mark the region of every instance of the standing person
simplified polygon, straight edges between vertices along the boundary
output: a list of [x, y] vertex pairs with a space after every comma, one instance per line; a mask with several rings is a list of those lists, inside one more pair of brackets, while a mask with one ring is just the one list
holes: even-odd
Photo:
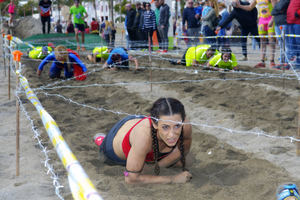
[[88, 16], [88, 15], [85, 8], [81, 5], [80, 4], [80, 0], [75, 0], [74, 2], [75, 6], [74, 4], [70, 9], [69, 21], [71, 21], [72, 14], [75, 26], [75, 33], [77, 44], [77, 50], [80, 50], [79, 37], [79, 31], [81, 31], [81, 42], [82, 42], [81, 46], [81, 50], [85, 50], [84, 44], [85, 40], [84, 34], [85, 32], [85, 21], [84, 21]]
[[[203, 35], [206, 37], [207, 37], [216, 36], [215, 31], [217, 24], [214, 23], [217, 21], [219, 14], [218, 15], [218, 10], [217, 5], [214, 5], [213, 0], [206, 0], [208, 12], [207, 13], [203, 12], [202, 19], [201, 17], [203, 29]], [[205, 40], [205, 42], [212, 45], [216, 45], [216, 39], [214, 38], [206, 38]]]
[[[249, 12], [240, 8], [236, 7], [237, 4], [244, 5], [250, 5], [250, 3], [245, 1], [235, 0], [232, 1], [233, 10], [229, 15], [225, 21], [222, 21], [217, 29], [218, 31], [222, 28], [226, 28], [229, 23], [234, 19], [236, 19], [239, 23], [241, 27], [241, 35], [244, 36], [248, 36], [250, 32], [252, 36], [258, 36], [257, 15], [257, 10], [258, 9], [254, 8]], [[244, 38], [241, 38], [243, 58], [240, 60], [245, 61], [249, 60], [248, 59], [247, 54], [247, 37], [242, 37]], [[256, 38], [256, 40], [259, 44], [260, 42], [259, 38]]]
[[142, 2], [136, 2], [136, 13], [134, 21], [134, 26], [133, 24], [135, 31], [136, 29], [136, 37], [135, 46], [139, 48], [140, 48], [145, 44], [143, 44], [145, 39], [144, 34], [142, 30], [143, 20], [144, 20], [143, 17], [144, 8], [141, 3]]
[[186, 30], [186, 21], [187, 23], [187, 36], [191, 37], [193, 38], [188, 38], [188, 47], [194, 46], [198, 44], [199, 42], [199, 37], [198, 39], [199, 33], [199, 29], [200, 25], [198, 22], [200, 19], [200, 14], [196, 15], [195, 9], [193, 5], [194, 4], [193, 0], [188, 0], [186, 9], [184, 8], [182, 16], [182, 22], [183, 30]]
[[[160, 11], [160, 4], [159, 0], [155, 0], [155, 9], [154, 13], [155, 12], [156, 22], [156, 26], [158, 29], [159, 25]], [[156, 31], [157, 38], [159, 46], [160, 49], [161, 47], [161, 38], [159, 32], [160, 31]]]
[[127, 12], [126, 15], [126, 26], [130, 43], [129, 44], [130, 49], [135, 49], [135, 46], [134, 42], [136, 41], [136, 30], [134, 28], [134, 22], [136, 14], [135, 8], [134, 10], [129, 2], [125, 7]]
[[[222, 36], [226, 36], [226, 30], [229, 30], [231, 28], [232, 24], [231, 21], [227, 26], [223, 28], [218, 31], [217, 32], [217, 36], [221, 36], [222, 37], [218, 37], [217, 39], [218, 45], [217, 49], [218, 49], [225, 46], [229, 47], [229, 39]], [[219, 8], [219, 13], [221, 17], [221, 19], [219, 23], [220, 24], [228, 18], [229, 14], [224, 3], [221, 2], [218, 4]]]
[[162, 48], [164, 53], [166, 53], [168, 50], [168, 45], [169, 47], [168, 41], [169, 43], [168, 38], [169, 20], [170, 14], [170, 10], [169, 6], [165, 3], [165, 0], [160, 0], [160, 12], [159, 23], [158, 30], [161, 37], [162, 43]]
[[270, 68], [272, 68], [276, 67], [274, 57], [275, 59], [275, 45], [276, 41], [275, 37], [271, 37], [275, 35], [275, 28], [274, 24], [273, 17], [271, 14], [271, 12], [274, 6], [275, 6], [276, 0], [253, 0], [250, 5], [243, 5], [238, 2], [240, 1], [237, 1], [237, 7], [243, 9], [247, 11], [251, 11], [257, 4], [258, 10], [258, 31], [260, 36], [272, 36], [267, 39], [268, 38], [261, 38], [261, 62], [254, 67], [258, 68], [262, 68], [266, 67], [265, 61], [267, 44], [269, 40], [269, 42], [271, 50], [270, 53]]
[[7, 4], [7, 5], [4, 9], [4, 10], [8, 9], [9, 16], [9, 20], [8, 25], [9, 27], [13, 27], [13, 18], [15, 11], [15, 7], [14, 0], [11, 0], [9, 4]]
[[112, 26], [111, 37], [110, 35], [111, 43], [110, 45], [112, 49], [113, 48], [115, 47], [115, 43], [116, 33], [117, 32], [115, 27], [114, 24], [113, 25], [111, 21]]
[[[274, 18], [275, 26], [275, 31], [277, 36], [280, 36], [287, 33], [287, 19], [286, 21], [287, 15], [287, 9], [289, 5], [290, 1], [291, 0], [277, 0], [277, 1], [271, 13]], [[286, 53], [283, 50], [283, 42], [281, 37], [278, 37], [278, 41], [280, 48], [280, 59], [279, 57], [280, 63], [279, 67], [281, 68], [285, 67], [288, 68], [287, 61], [284, 54]], [[285, 44], [285, 49], [288, 55], [288, 49], [286, 43]]]
[[48, 35], [50, 32], [50, 28], [51, 26], [50, 21], [50, 17], [52, 14], [52, 1], [50, 0], [40, 0], [39, 4], [41, 20], [42, 24], [42, 30], [44, 35], [46, 32], [45, 27], [47, 22], [48, 32], [47, 30]]
[[105, 27], [103, 31], [105, 42], [106, 40], [106, 44], [109, 48], [111, 44], [111, 36], [112, 30], [112, 26], [110, 22], [111, 21], [105, 20]]
[[[299, 36], [300, 34], [300, 1], [298, 0], [290, 0], [290, 4], [289, 4], [287, 12], [288, 34], [294, 34]], [[292, 50], [291, 51], [289, 60], [295, 61], [296, 65], [296, 69], [299, 70], [300, 68], [300, 38], [298, 37], [288, 37], [288, 49]]]
[[[100, 156], [105, 163], [125, 166], [125, 182], [129, 184], [154, 184], [185, 183], [189, 181], [192, 177], [191, 173], [186, 170], [186, 157], [190, 150], [192, 141], [192, 128], [190, 124], [186, 124], [188, 121], [183, 104], [179, 100], [172, 98], [160, 98], [154, 102], [150, 111], [151, 116], [127, 116], [115, 124], [106, 136], [103, 134], [94, 136], [95, 142], [100, 148]], [[166, 167], [178, 166], [182, 168], [182, 172], [169, 176], [165, 176], [159, 175], [161, 167], [168, 168]], [[145, 164], [155, 164], [154, 171], [156, 175], [144, 174], [143, 171]]]
[[[146, 44], [149, 44], [151, 49], [152, 50], [153, 43], [152, 41], [153, 31], [156, 30], [156, 21], [155, 14], [153, 10], [151, 10], [151, 5], [150, 3], [146, 3], [145, 5], [146, 9], [144, 12], [144, 19], [143, 30], [145, 37], [146, 40], [145, 41]], [[148, 38], [150, 39], [150, 45], [149, 43]]]

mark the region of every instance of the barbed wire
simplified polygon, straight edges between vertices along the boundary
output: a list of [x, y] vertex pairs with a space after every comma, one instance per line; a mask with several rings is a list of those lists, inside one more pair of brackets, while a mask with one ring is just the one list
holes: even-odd
[[52, 179], [52, 183], [55, 189], [55, 192], [59, 199], [64, 200], [64, 199], [60, 193], [60, 189], [64, 187], [64, 186], [60, 184], [59, 179], [59, 178], [55, 172], [53, 166], [50, 162], [51, 160], [48, 154], [49, 150], [46, 149], [48, 148], [44, 146], [43, 143], [42, 139], [40, 138], [41, 134], [39, 132], [37, 127], [35, 126], [34, 121], [30, 116], [23, 104], [23, 103], [18, 95], [19, 92], [16, 92], [16, 96], [17, 100], [19, 103], [21, 110], [22, 111], [29, 122], [31, 126], [31, 128], [34, 134], [34, 139], [37, 140], [37, 144], [41, 150], [45, 157], [44, 166], [47, 170], [47, 174], [50, 174], [50, 178]]
[[[290, 136], [276, 136], [265, 133], [267, 132], [261, 131], [246, 131], [231, 129], [226, 127], [220, 126], [211, 125], [202, 123], [190, 122], [188, 123], [180, 123], [183, 124], [190, 124], [194, 126], [202, 127], [207, 128], [218, 129], [223, 130], [230, 133], [247, 134], [267, 137], [275, 139], [287, 139], [291, 141], [289, 142], [300, 142], [300, 140]], [[48, 96], [52, 96], [60, 98], [70, 103], [74, 104], [78, 106], [81, 106], [85, 108], [89, 108], [94, 110], [107, 112], [112, 113], [118, 115], [124, 115], [128, 116], [130, 115], [139, 116], [142, 114], [131, 114], [121, 111], [116, 111], [108, 109], [102, 107], [98, 107], [98, 108], [93, 106], [77, 102], [60, 94], [52, 94], [45, 92], [39, 92], [36, 94], [42, 94], [48, 97]], [[151, 116], [152, 119], [157, 120], [166, 121], [175, 123], [179, 123], [178, 122], [170, 120], [166, 120], [158, 119], [154, 117]]]

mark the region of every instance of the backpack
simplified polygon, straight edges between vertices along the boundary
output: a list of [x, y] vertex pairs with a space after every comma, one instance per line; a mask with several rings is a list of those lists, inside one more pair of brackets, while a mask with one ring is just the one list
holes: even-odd
[[[73, 69], [74, 75], [76, 79], [77, 80], [82, 81], [86, 79], [87, 75], [85, 74], [84, 73], [81, 67], [77, 64], [73, 64]], [[74, 54], [79, 60], [80, 58], [80, 56], [76, 53], [78, 52], [76, 52], [71, 49], [67, 49], [68, 52]]]

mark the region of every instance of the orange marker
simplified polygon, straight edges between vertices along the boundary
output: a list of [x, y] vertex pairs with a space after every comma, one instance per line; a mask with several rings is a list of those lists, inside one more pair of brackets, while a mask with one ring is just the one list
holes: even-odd
[[10, 42], [12, 40], [12, 36], [11, 35], [7, 35], [7, 38]]
[[16, 50], [12, 52], [14, 61], [20, 62], [21, 57], [23, 54], [21, 51], [17, 50]]

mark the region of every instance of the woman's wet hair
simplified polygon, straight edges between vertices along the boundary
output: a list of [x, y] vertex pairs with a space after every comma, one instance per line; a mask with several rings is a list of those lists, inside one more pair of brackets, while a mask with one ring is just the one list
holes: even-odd
[[121, 59], [121, 55], [116, 53], [114, 54], [113, 54], [111, 58], [114, 63], [116, 64], [117, 61], [118, 63]]
[[54, 52], [56, 59], [63, 60], [63, 61], [67, 61], [68, 57], [68, 52], [66, 47], [61, 45], [57, 46], [54, 50]]
[[[161, 98], [154, 102], [150, 112], [153, 123], [158, 124], [158, 120], [159, 120], [161, 116], [169, 116], [177, 114], [181, 115], [182, 121], [183, 122], [184, 121], [186, 116], [184, 107], [182, 103], [178, 100], [173, 98]], [[157, 129], [155, 129], [152, 125], [152, 143], [154, 156], [155, 166], [155, 167], [154, 171], [157, 176], [160, 172], [160, 169], [158, 163], [158, 158], [159, 148], [157, 136]], [[179, 147], [181, 154], [181, 158], [183, 172], [185, 169], [186, 171], [185, 166], [184, 146], [183, 144], [183, 127], [182, 125], [181, 135], [180, 133], [179, 141], [180, 141]]]

